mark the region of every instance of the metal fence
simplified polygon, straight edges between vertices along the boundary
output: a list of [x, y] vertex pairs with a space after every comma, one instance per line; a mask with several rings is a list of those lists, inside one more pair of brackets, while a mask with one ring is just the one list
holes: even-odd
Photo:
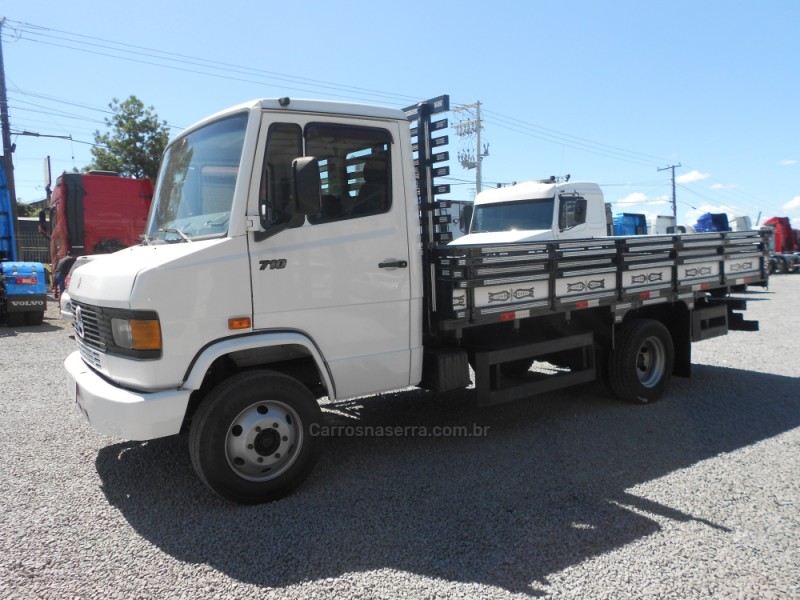
[[19, 227], [18, 232], [18, 243], [20, 251], [19, 260], [26, 261], [38, 262], [48, 265], [50, 264], [49, 251], [49, 240], [40, 234], [38, 228], [38, 219], [32, 219], [20, 218], [18, 222]]

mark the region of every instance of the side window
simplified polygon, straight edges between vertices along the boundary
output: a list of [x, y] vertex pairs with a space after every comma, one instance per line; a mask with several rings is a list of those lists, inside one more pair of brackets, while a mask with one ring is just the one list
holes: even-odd
[[560, 197], [559, 220], [559, 229], [564, 230], [586, 222], [587, 203], [584, 197], [573, 195], [566, 195], [562, 194]]
[[317, 215], [309, 215], [309, 222], [317, 224], [378, 214], [388, 211], [391, 205], [391, 135], [386, 129], [314, 123], [306, 125], [306, 155], [316, 157], [320, 166], [322, 209]]
[[303, 156], [302, 145], [302, 133], [299, 124], [277, 123], [270, 126], [268, 136], [259, 195], [259, 204], [262, 208], [261, 220], [265, 227], [286, 224], [290, 227], [298, 227], [304, 223], [304, 215], [293, 215], [291, 203], [292, 175], [292, 162], [295, 158]]

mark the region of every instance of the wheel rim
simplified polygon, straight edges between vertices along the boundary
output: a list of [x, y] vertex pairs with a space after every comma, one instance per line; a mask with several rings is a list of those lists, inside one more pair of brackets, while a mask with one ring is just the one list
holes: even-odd
[[643, 341], [637, 354], [636, 367], [638, 377], [641, 384], [648, 388], [656, 386], [661, 380], [664, 373], [666, 362], [666, 352], [662, 343], [657, 337], [649, 337]]
[[226, 434], [225, 447], [228, 464], [237, 475], [250, 481], [259, 482], [267, 481], [278, 477], [294, 463], [299, 454], [299, 450], [303, 442], [302, 422], [295, 410], [282, 402], [274, 400], [265, 400], [251, 405], [241, 412], [232, 422]]

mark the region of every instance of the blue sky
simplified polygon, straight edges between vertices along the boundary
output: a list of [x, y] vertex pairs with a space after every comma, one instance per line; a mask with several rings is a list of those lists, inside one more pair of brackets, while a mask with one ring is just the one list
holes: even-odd
[[[790, 216], [800, 227], [800, 4], [797, 0], [725, 1], [534, 0], [527, 2], [350, 1], [262, 2], [141, 2], [124, 4], [41, 1], [6, 3], [3, 48], [12, 130], [73, 137], [74, 141], [13, 135], [17, 196], [26, 203], [44, 197], [43, 160], [50, 155], [53, 175], [89, 164], [94, 130], [107, 131], [104, 121], [110, 100], [135, 95], [173, 127], [173, 133], [218, 110], [252, 98], [285, 96], [358, 101], [401, 107], [447, 92], [453, 105], [481, 102], [483, 121], [482, 141], [489, 144], [482, 171], [484, 187], [569, 173], [573, 179], [599, 182], [615, 211], [671, 214], [671, 172], [657, 170], [676, 164], [678, 221], [692, 224], [701, 212], [727, 212], [733, 216]], [[460, 139], [450, 130], [452, 198], [471, 199], [475, 191], [475, 170], [464, 170], [455, 158], [459, 151], [473, 148], [474, 140]]]

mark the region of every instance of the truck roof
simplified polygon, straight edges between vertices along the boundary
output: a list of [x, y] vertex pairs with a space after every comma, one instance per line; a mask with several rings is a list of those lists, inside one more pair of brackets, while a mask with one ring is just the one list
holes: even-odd
[[577, 192], [584, 195], [593, 193], [598, 194], [602, 193], [598, 184], [590, 182], [577, 182], [555, 183], [535, 181], [527, 181], [510, 186], [483, 191], [476, 196], [475, 205], [528, 199], [553, 198], [557, 192]]
[[313, 113], [347, 115], [406, 121], [406, 114], [399, 109], [367, 104], [322, 100], [285, 98], [265, 98], [248, 101], [222, 110], [187, 127], [185, 131], [194, 129], [208, 122], [216, 120], [223, 116], [246, 110], [256, 109]]

